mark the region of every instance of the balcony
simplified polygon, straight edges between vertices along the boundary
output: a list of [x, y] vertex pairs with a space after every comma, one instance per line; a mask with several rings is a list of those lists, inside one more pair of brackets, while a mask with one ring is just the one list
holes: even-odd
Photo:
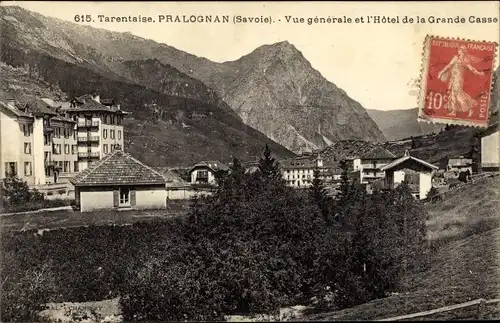
[[77, 124], [79, 128], [80, 127], [98, 127], [99, 125], [99, 121], [81, 120], [79, 120]]
[[99, 152], [79, 152], [78, 155], [79, 158], [99, 158], [100, 155]]
[[78, 137], [77, 140], [79, 143], [82, 142], [99, 142], [99, 136], [80, 136], [82, 137]]

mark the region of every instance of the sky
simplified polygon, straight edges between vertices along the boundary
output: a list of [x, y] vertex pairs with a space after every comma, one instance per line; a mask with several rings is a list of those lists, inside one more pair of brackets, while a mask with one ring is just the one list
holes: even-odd
[[[249, 53], [259, 46], [286, 40], [295, 46], [324, 77], [346, 91], [348, 95], [362, 104], [365, 108], [383, 110], [408, 109], [418, 107], [414, 81], [419, 79], [422, 62], [423, 42], [427, 34], [445, 37], [500, 42], [500, 23], [468, 23], [469, 16], [499, 18], [499, 1], [443, 2], [306, 2], [299, 1], [281, 2], [76, 2], [6, 1], [0, 5], [17, 5], [44, 15], [74, 22], [75, 15], [92, 15], [94, 22], [81, 24], [121, 32], [130, 32], [135, 35], [169, 45], [181, 50], [219, 62], [235, 60]], [[162, 23], [111, 23], [99, 22], [98, 15], [115, 16], [126, 16], [133, 15], [152, 16], [156, 21], [159, 15], [230, 15], [231, 19], [235, 15], [250, 17], [271, 17], [275, 24], [250, 24]], [[466, 23], [402, 23], [405, 16], [416, 20], [417, 16], [425, 18], [464, 18]], [[328, 23], [307, 25], [307, 18], [330, 17], [341, 18], [345, 16], [352, 18], [354, 23]], [[399, 17], [401, 23], [366, 24], [367, 16]], [[286, 16], [306, 18], [306, 23], [286, 23]], [[355, 23], [355, 18], [364, 17], [365, 23]]]

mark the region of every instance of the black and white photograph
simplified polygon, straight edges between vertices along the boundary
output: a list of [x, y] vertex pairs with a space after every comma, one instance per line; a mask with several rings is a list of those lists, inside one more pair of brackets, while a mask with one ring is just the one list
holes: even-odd
[[0, 322], [46, 322], [44, 323], [346, 321], [500, 320], [500, 182], [499, 79], [500, 5], [498, 1], [371, 2], [309, 1], [127, 1], [1, 1], [0, 6]]

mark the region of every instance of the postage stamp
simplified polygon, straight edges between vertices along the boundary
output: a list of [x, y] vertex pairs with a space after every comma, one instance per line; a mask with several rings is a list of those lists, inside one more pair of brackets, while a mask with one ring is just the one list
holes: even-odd
[[488, 121], [492, 81], [497, 44], [493, 42], [477, 41], [430, 36], [427, 36], [424, 45], [423, 63], [419, 101], [418, 121], [483, 127], [487, 127]]

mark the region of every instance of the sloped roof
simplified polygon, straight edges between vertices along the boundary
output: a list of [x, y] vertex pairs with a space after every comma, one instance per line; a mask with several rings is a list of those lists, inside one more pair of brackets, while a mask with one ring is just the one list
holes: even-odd
[[450, 158], [448, 161], [448, 165], [451, 166], [465, 166], [472, 165], [473, 161], [471, 158]]
[[32, 116], [23, 112], [17, 108], [6, 103], [7, 102], [0, 101], [0, 105], [18, 117], [21, 117], [32, 118]]
[[201, 161], [193, 166], [190, 170], [192, 170], [197, 167], [207, 167], [214, 171], [214, 172], [217, 171], [221, 170], [222, 171], [228, 171], [229, 169], [230, 168], [226, 165], [218, 161]]
[[331, 162], [337, 162], [342, 160], [359, 158], [362, 155], [368, 152], [376, 147], [377, 145], [373, 143], [360, 140], [343, 140], [335, 142], [331, 145], [325, 148], [319, 152], [321, 155], [324, 161]]
[[[76, 97], [72, 100], [79, 102], [81, 105], [76, 108], [70, 108], [65, 110], [74, 111], [79, 111], [83, 110], [92, 111], [105, 111], [119, 113], [124, 114], [128, 114], [128, 112], [115, 108], [110, 107], [96, 101], [91, 95], [87, 94], [86, 94], [79, 97]], [[105, 99], [109, 101], [113, 99]]]
[[427, 162], [412, 156], [408, 154], [405, 154], [405, 155], [382, 167], [381, 167], [380, 171], [385, 171], [393, 168], [400, 164], [409, 160], [410, 160], [421, 165], [430, 169], [435, 169], [436, 171], [439, 167], [436, 166]]
[[74, 98], [76, 101], [83, 104], [90, 100], [94, 101], [94, 97], [92, 95], [88, 94], [85, 94]]
[[40, 99], [36, 98], [26, 103], [24, 107], [25, 111], [31, 113], [35, 115], [57, 115], [57, 113], [44, 101]]
[[114, 99], [100, 99], [100, 102], [105, 105], [113, 105], [114, 103]]
[[363, 159], [385, 159], [396, 158], [396, 156], [391, 152], [385, 148], [380, 146], [378, 146], [363, 154], [361, 154], [360, 158]]
[[53, 108], [59, 108], [66, 109], [70, 108], [70, 102], [59, 101], [55, 101], [49, 98], [41, 98], [43, 101]]
[[115, 150], [114, 152], [105, 157], [100, 161], [76, 175], [71, 181], [76, 186], [100, 186], [123, 185], [140, 185], [165, 184], [166, 180], [162, 175], [121, 150]]

